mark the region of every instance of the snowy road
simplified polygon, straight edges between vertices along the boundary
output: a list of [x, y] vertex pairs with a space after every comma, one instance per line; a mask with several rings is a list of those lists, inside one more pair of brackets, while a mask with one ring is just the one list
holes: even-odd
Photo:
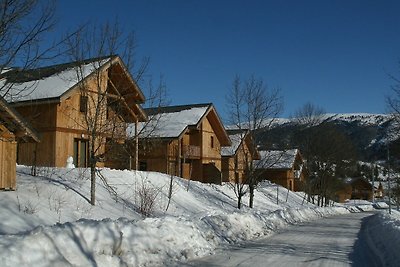
[[375, 257], [376, 248], [371, 248], [367, 245], [372, 243], [369, 233], [368, 218], [374, 213], [353, 213], [339, 216], [330, 217], [303, 224], [292, 226], [281, 232], [267, 238], [244, 244], [240, 247], [235, 247], [219, 251], [214, 255], [186, 263], [186, 265], [181, 264], [178, 266], [293, 266], [381, 266], [383, 265], [379, 257]]

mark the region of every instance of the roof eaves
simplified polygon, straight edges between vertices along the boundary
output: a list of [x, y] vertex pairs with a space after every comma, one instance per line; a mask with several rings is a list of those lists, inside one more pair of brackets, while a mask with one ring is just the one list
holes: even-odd
[[54, 97], [52, 98], [45, 98], [29, 100], [26, 100], [14, 102], [10, 102], [9, 105], [13, 107], [18, 107], [23, 106], [32, 105], [32, 103], [37, 104], [53, 104], [51, 103], [57, 104], [61, 102], [61, 98], [59, 97]]
[[28, 137], [32, 138], [32, 140], [36, 142], [40, 142], [39, 134], [30, 126], [28, 122], [24, 121], [17, 111], [7, 104], [7, 102], [2, 98], [0, 98], [0, 105], [3, 110], [16, 122], [18, 127], [24, 130], [24, 136], [28, 136]]

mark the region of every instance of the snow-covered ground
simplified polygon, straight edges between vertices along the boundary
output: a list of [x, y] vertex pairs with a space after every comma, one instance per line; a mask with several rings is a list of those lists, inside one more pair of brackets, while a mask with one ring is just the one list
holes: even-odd
[[[172, 199], [167, 211], [170, 176], [158, 173], [133, 171], [101, 170], [102, 175], [108, 183], [108, 187], [98, 178], [96, 193], [96, 206], [91, 206], [88, 202], [90, 187], [88, 170], [82, 169], [66, 169], [42, 168], [38, 177], [29, 176], [29, 167], [18, 166], [17, 191], [0, 192], [0, 258], [1, 266], [155, 266], [178, 261], [183, 261], [213, 253], [215, 248], [269, 235], [291, 224], [312, 220], [331, 215], [369, 209], [371, 205], [367, 203], [357, 203], [327, 208], [320, 208], [303, 201], [303, 193], [294, 193], [270, 183], [262, 183], [256, 191], [254, 209], [244, 206], [240, 211], [236, 207], [236, 200], [233, 190], [227, 185], [218, 186], [189, 181], [174, 177], [172, 191]], [[394, 232], [398, 235], [400, 218], [392, 217], [379, 217], [375, 224], [391, 223]], [[151, 216], [144, 218], [138, 210], [154, 199]], [[363, 208], [353, 208], [362, 204]]]

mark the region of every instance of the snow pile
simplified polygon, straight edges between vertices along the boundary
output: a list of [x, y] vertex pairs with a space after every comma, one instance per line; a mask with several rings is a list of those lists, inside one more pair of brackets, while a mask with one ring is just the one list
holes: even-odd
[[[304, 201], [304, 196], [301, 192], [294, 193], [271, 183], [262, 183], [256, 192], [254, 209], [249, 209], [245, 204], [241, 210], [236, 209], [236, 199], [234, 193], [228, 185], [209, 185], [173, 177], [173, 196], [167, 212], [170, 176], [152, 172], [121, 171], [102, 169], [101, 173], [108, 183], [108, 187], [98, 179], [96, 194], [96, 206], [91, 206], [87, 199], [90, 191], [89, 174], [86, 169], [44, 168], [39, 170], [40, 176], [34, 177], [28, 175], [30, 168], [18, 166], [18, 190], [14, 192], [0, 192], [0, 260], [3, 266], [154, 266], [191, 259], [213, 253], [215, 248], [271, 234], [291, 224], [307, 221], [330, 215], [350, 212], [344, 207], [319, 208]], [[155, 200], [153, 216], [149, 218], [143, 218], [139, 212], [140, 200], [138, 196], [143, 187], [154, 193]], [[243, 202], [247, 203], [248, 199], [244, 197]]]
[[400, 212], [394, 211], [390, 214], [383, 212], [372, 216], [367, 220], [369, 220], [365, 227], [366, 237], [365, 239], [371, 249], [373, 254], [378, 257], [383, 266], [394, 266], [398, 265], [398, 245], [400, 238]]
[[101, 221], [83, 219], [72, 223], [59, 224], [51, 227], [39, 227], [28, 233], [22, 235], [8, 236], [3, 236], [0, 241], [2, 266], [49, 266], [49, 262], [53, 266], [93, 266], [152, 266], [168, 259], [182, 260], [202, 255], [210, 250], [209, 244], [200, 231], [195, 227], [194, 223], [185, 218], [164, 217], [166, 218], [150, 218], [136, 222], [122, 218], [117, 220], [105, 219]]
[[375, 209], [375, 208], [372, 202], [365, 200], [351, 199], [353, 200], [347, 200], [344, 204], [345, 207], [352, 212], [367, 211], [374, 211]]
[[381, 202], [377, 202], [372, 205], [377, 209], [388, 209], [389, 207], [389, 206], [386, 202], [380, 201]]

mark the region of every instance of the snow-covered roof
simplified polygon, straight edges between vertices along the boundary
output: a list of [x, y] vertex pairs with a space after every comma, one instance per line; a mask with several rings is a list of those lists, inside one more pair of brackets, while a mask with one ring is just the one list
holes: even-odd
[[54, 98], [60, 97], [67, 91], [78, 83], [78, 81], [84, 79], [94, 71], [102, 66], [111, 60], [111, 56], [105, 58], [88, 60], [80, 63], [74, 62], [56, 65], [30, 70], [15, 70], [6, 72], [3, 80], [1, 86], [5, 86], [10, 85], [9, 91], [4, 97], [9, 102], [15, 102], [35, 100]]
[[294, 164], [296, 159], [296, 155], [298, 154], [298, 149], [290, 149], [292, 150], [287, 150], [283, 151], [279, 150], [259, 151], [261, 158], [260, 160], [254, 160], [256, 168], [263, 169], [288, 169], [292, 168]]
[[231, 141], [231, 146], [221, 147], [221, 156], [232, 156], [236, 154], [236, 152], [246, 135], [246, 131], [244, 130], [227, 130], [227, 132]]
[[[142, 136], [150, 137], [169, 138], [175, 138], [180, 136], [187, 127], [197, 125], [206, 113], [211, 104], [200, 104], [198, 105], [173, 106], [162, 108], [158, 110], [152, 109], [145, 109], [145, 110], [149, 116], [149, 122], [139, 123], [139, 131], [142, 131]], [[129, 124], [127, 131], [128, 136], [133, 137], [134, 135], [134, 124]]]

